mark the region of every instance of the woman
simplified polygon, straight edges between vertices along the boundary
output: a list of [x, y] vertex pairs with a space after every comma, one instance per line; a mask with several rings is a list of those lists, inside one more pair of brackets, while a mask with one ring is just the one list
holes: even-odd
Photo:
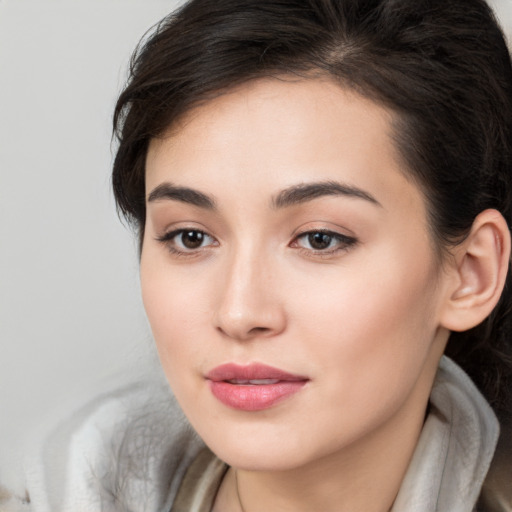
[[[202, 442], [170, 413], [160, 397], [147, 403], [148, 390], [128, 390], [108, 411], [87, 416], [82, 435], [91, 444], [91, 424], [101, 435], [82, 469], [57, 504], [67, 510], [155, 510], [233, 512], [278, 511], [468, 511], [510, 509], [498, 481], [503, 461], [483, 485], [497, 446], [500, 417], [505, 445], [512, 351], [510, 339], [510, 253], [512, 141], [512, 69], [506, 45], [489, 8], [482, 0], [365, 1], [361, 0], [193, 0], [162, 22], [135, 54], [129, 81], [117, 104], [114, 124], [119, 143], [112, 176], [118, 208], [139, 230], [143, 300], [164, 371], [177, 400]], [[125, 420], [118, 404], [126, 400], [132, 413]], [[110, 457], [97, 445], [113, 447]]]

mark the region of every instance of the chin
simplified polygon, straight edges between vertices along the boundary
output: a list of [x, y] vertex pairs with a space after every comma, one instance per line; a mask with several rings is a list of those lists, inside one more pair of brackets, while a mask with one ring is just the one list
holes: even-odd
[[[301, 439], [300, 435], [290, 435], [290, 427], [275, 426], [271, 428], [260, 424], [245, 429], [248, 425], [211, 432], [200, 432], [201, 436], [210, 449], [222, 460], [229, 465], [242, 470], [251, 471], [285, 471], [303, 466], [315, 458], [316, 449]], [[222, 435], [217, 434], [222, 431]]]
[[218, 451], [214, 447], [210, 447], [215, 454], [228, 465], [241, 470], [263, 472], [273, 472], [288, 471], [302, 466], [306, 464], [308, 460], [304, 460], [304, 455], [298, 447], [292, 450], [284, 449], [269, 449], [263, 450], [260, 446], [253, 449], [240, 449], [237, 445], [226, 447], [219, 447]]

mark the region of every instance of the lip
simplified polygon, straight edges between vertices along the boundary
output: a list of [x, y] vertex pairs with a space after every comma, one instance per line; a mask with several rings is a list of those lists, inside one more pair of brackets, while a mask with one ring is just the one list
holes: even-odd
[[223, 404], [235, 409], [246, 411], [258, 411], [266, 409], [290, 397], [302, 389], [309, 379], [303, 376], [292, 374], [283, 370], [262, 364], [255, 363], [244, 366], [232, 363], [228, 363], [214, 368], [206, 375], [212, 394]]

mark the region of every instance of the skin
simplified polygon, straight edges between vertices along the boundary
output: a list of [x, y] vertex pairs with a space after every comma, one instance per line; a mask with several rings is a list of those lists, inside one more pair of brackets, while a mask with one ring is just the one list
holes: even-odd
[[[143, 299], [165, 374], [185, 414], [212, 451], [238, 471], [239, 489], [245, 511], [385, 511], [390, 510], [421, 430], [431, 386], [450, 331], [442, 325], [454, 283], [453, 274], [440, 263], [428, 230], [425, 200], [419, 188], [409, 179], [392, 143], [392, 115], [386, 109], [325, 79], [297, 80], [264, 79], [247, 83], [189, 112], [174, 129], [150, 144], [147, 161], [147, 215], [141, 260], [141, 278]], [[242, 364], [260, 362], [310, 379], [299, 392], [263, 411], [243, 412], [222, 404], [212, 394], [204, 375], [216, 366], [231, 362]], [[323, 195], [276, 207], [276, 196], [292, 186], [337, 181], [356, 194]], [[232, 468], [223, 481], [213, 510], [225, 512], [240, 511]], [[206, 194], [214, 205], [190, 204], [190, 194], [154, 194], [168, 183]], [[335, 232], [328, 249], [314, 250], [304, 232]], [[167, 235], [184, 228], [205, 233], [201, 247], [188, 249], [181, 234]]]

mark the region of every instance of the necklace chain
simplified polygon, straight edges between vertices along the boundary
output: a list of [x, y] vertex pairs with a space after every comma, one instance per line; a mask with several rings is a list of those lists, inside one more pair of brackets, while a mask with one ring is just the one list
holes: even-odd
[[246, 512], [244, 506], [243, 506], [239, 490], [238, 473], [237, 469], [235, 469], [235, 478], [236, 494], [241, 511], [242, 512]]

